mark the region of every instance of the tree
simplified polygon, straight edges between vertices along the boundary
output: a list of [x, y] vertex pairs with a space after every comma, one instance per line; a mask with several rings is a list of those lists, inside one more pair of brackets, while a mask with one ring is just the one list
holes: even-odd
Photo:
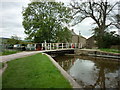
[[110, 16], [110, 20], [113, 22], [112, 26], [113, 24], [116, 28], [120, 29], [120, 14], [114, 14], [111, 18]]
[[81, 22], [85, 19], [88, 18], [92, 18], [95, 22], [96, 25], [97, 23], [97, 28], [96, 26], [98, 35], [98, 41], [97, 39], [98, 43], [98, 47], [101, 48], [104, 46], [103, 43], [103, 38], [106, 28], [108, 28], [112, 23], [107, 24], [106, 22], [108, 17], [107, 17], [111, 11], [112, 11], [114, 7], [117, 3], [113, 4], [115, 5], [109, 5], [111, 4], [107, 2], [107, 0], [105, 2], [102, 0], [100, 0], [97, 2], [90, 0], [88, 1], [90, 2], [82, 2], [80, 5], [80, 2], [74, 2], [70, 4], [72, 7], [74, 11], [74, 24], [72, 25], [75, 25]]
[[15, 35], [13, 36], [11, 36], [11, 38], [7, 40], [7, 44], [12, 44], [12, 45], [16, 44], [20, 44], [22, 42], [20, 37], [19, 37]]
[[116, 28], [120, 29], [120, 9], [119, 11], [120, 6], [120, 2], [117, 2], [117, 4], [115, 8], [114, 7], [114, 11], [112, 11], [109, 19], [112, 21], [112, 26], [113, 24]]
[[[101, 48], [109, 48], [113, 45], [120, 45], [120, 35], [114, 33], [117, 33], [114, 31], [110, 31], [112, 32], [105, 32], [103, 38], [103, 47]], [[97, 35], [95, 35], [95, 39], [98, 39]], [[97, 29], [96, 28], [96, 30], [97, 30]]]
[[57, 42], [61, 42], [65, 43], [66, 42], [70, 42], [71, 40], [71, 34], [70, 30], [66, 27], [61, 31], [58, 31], [57, 34], [58, 38], [56, 40]]
[[45, 41], [46, 40], [48, 42], [59, 42], [60, 39], [61, 41], [61, 36], [65, 38], [67, 41], [70, 35], [68, 35], [68, 37], [62, 35], [64, 31], [69, 33], [70, 34], [68, 29], [64, 29], [68, 27], [66, 27], [63, 25], [69, 23], [69, 22], [71, 18], [71, 9], [67, 7], [65, 7], [63, 3], [54, 2], [50, 2], [44, 1], [42, 2], [30, 2], [32, 3], [28, 4], [28, 7], [26, 8], [24, 8], [23, 13], [23, 25], [25, 29], [25, 33], [28, 35], [28, 39], [32, 39], [37, 43], [41, 43]]

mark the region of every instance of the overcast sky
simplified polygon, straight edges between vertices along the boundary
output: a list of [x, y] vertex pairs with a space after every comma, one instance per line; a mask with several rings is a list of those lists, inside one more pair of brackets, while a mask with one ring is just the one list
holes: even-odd
[[[1, 13], [0, 14], [0, 37], [4, 37], [8, 38], [12, 36], [13, 35], [17, 35], [17, 36], [22, 38], [23, 40], [26, 36], [24, 32], [24, 29], [22, 25], [22, 8], [27, 6], [27, 4], [31, 1], [27, 0], [3, 0], [1, 1], [0, 2], [0, 12], [3, 12]], [[87, 19], [86, 19], [81, 23], [71, 28], [72, 29], [74, 29], [75, 33], [78, 34], [79, 34], [79, 31], [82, 33], [80, 34], [87, 38], [91, 36], [92, 34], [91, 28], [93, 27], [93, 20], [89, 18]], [[59, 1], [67, 2], [67, 0], [56, 0]], [[114, 29], [112, 30], [116, 30], [118, 29]]]

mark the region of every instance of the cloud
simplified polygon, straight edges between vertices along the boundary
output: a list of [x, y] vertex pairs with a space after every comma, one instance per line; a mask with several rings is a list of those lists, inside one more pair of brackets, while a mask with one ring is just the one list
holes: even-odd
[[93, 31], [92, 33], [92, 27], [93, 27], [97, 26], [93, 24], [95, 22], [90, 18], [88, 18], [86, 19], [80, 23], [73, 27], [70, 28], [73, 29], [74, 29], [75, 33], [78, 34], [79, 34], [79, 30], [81, 34], [81, 35], [85, 37], [86, 38], [90, 38], [88, 37], [92, 36]]
[[0, 26], [0, 27], [5, 28], [6, 28], [13, 27], [11, 28], [18, 27], [22, 27], [22, 15], [21, 11], [22, 13], [21, 9], [22, 5], [21, 7], [21, 3], [11, 2], [3, 2], [2, 5], [2, 10], [1, 8], [2, 16], [2, 26]]
[[22, 41], [26, 36], [25, 32], [24, 34], [24, 29], [22, 28], [0, 28], [0, 34], [1, 32], [0, 37], [4, 37], [9, 38], [14, 35], [18, 35], [16, 36], [21, 37]]
[[16, 35], [22, 38], [23, 40], [26, 36], [24, 33], [24, 29], [22, 25], [22, 7], [26, 7], [28, 3], [29, 2], [20, 2], [21, 1], [19, 0], [19, 2], [14, 2], [15, 1], [11, 2], [6, 0], [4, 1], [2, 1], [0, 9], [0, 12], [3, 12], [1, 13], [0, 14], [0, 18], [1, 16], [0, 21], [0, 37], [8, 37], [8, 38], [12, 36], [12, 35]]
[[[20, 36], [20, 37], [24, 38], [27, 36], [24, 33], [24, 29], [22, 25], [22, 7], [26, 7], [29, 2], [30, 4], [30, 0], [1, 0], [0, 5], [0, 13], [1, 11], [0, 16], [0, 33], [3, 33], [0, 36], [5, 37], [10, 37], [15, 34], [16, 35]], [[82, 33], [80, 34], [87, 38], [91, 36], [92, 34], [93, 33], [89, 30], [93, 29], [91, 28], [96, 26], [94, 25], [93, 24], [94, 21], [92, 19], [88, 18], [89, 19], [86, 19], [81, 23], [73, 27], [70, 27], [74, 29], [75, 33], [79, 34], [79, 31]], [[71, 0], [67, 1], [69, 0], [56, 0], [59, 1], [65, 2], [67, 3], [71, 2]], [[112, 0], [114, 1], [116, 0]]]

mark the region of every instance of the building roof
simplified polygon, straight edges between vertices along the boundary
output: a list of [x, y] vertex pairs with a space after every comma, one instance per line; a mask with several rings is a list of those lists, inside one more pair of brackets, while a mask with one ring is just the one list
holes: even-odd
[[85, 37], [81, 35], [80, 37], [86, 39]]
[[86, 40], [88, 40], [94, 38], [94, 35], [93, 35]]
[[77, 35], [74, 31], [73, 29], [71, 30], [70, 30], [72, 35], [75, 35], [85, 39], [87, 39], [81, 35]]

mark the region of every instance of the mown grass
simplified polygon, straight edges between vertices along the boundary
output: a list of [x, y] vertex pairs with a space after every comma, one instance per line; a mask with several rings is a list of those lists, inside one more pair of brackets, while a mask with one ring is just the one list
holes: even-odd
[[115, 53], [120, 53], [120, 50], [114, 49], [101, 48], [100, 50], [103, 51]]
[[4, 73], [3, 74], [3, 83], [2, 81], [3, 88], [71, 88], [71, 86], [68, 81], [64, 78], [60, 72], [53, 64], [46, 55], [38, 54], [35, 55], [26, 57], [19, 59], [13, 60], [8, 62], [8, 67]]
[[20, 52], [21, 51], [17, 51], [7, 50], [2, 51], [4, 52], [0, 52], [0, 56], [13, 54]]

